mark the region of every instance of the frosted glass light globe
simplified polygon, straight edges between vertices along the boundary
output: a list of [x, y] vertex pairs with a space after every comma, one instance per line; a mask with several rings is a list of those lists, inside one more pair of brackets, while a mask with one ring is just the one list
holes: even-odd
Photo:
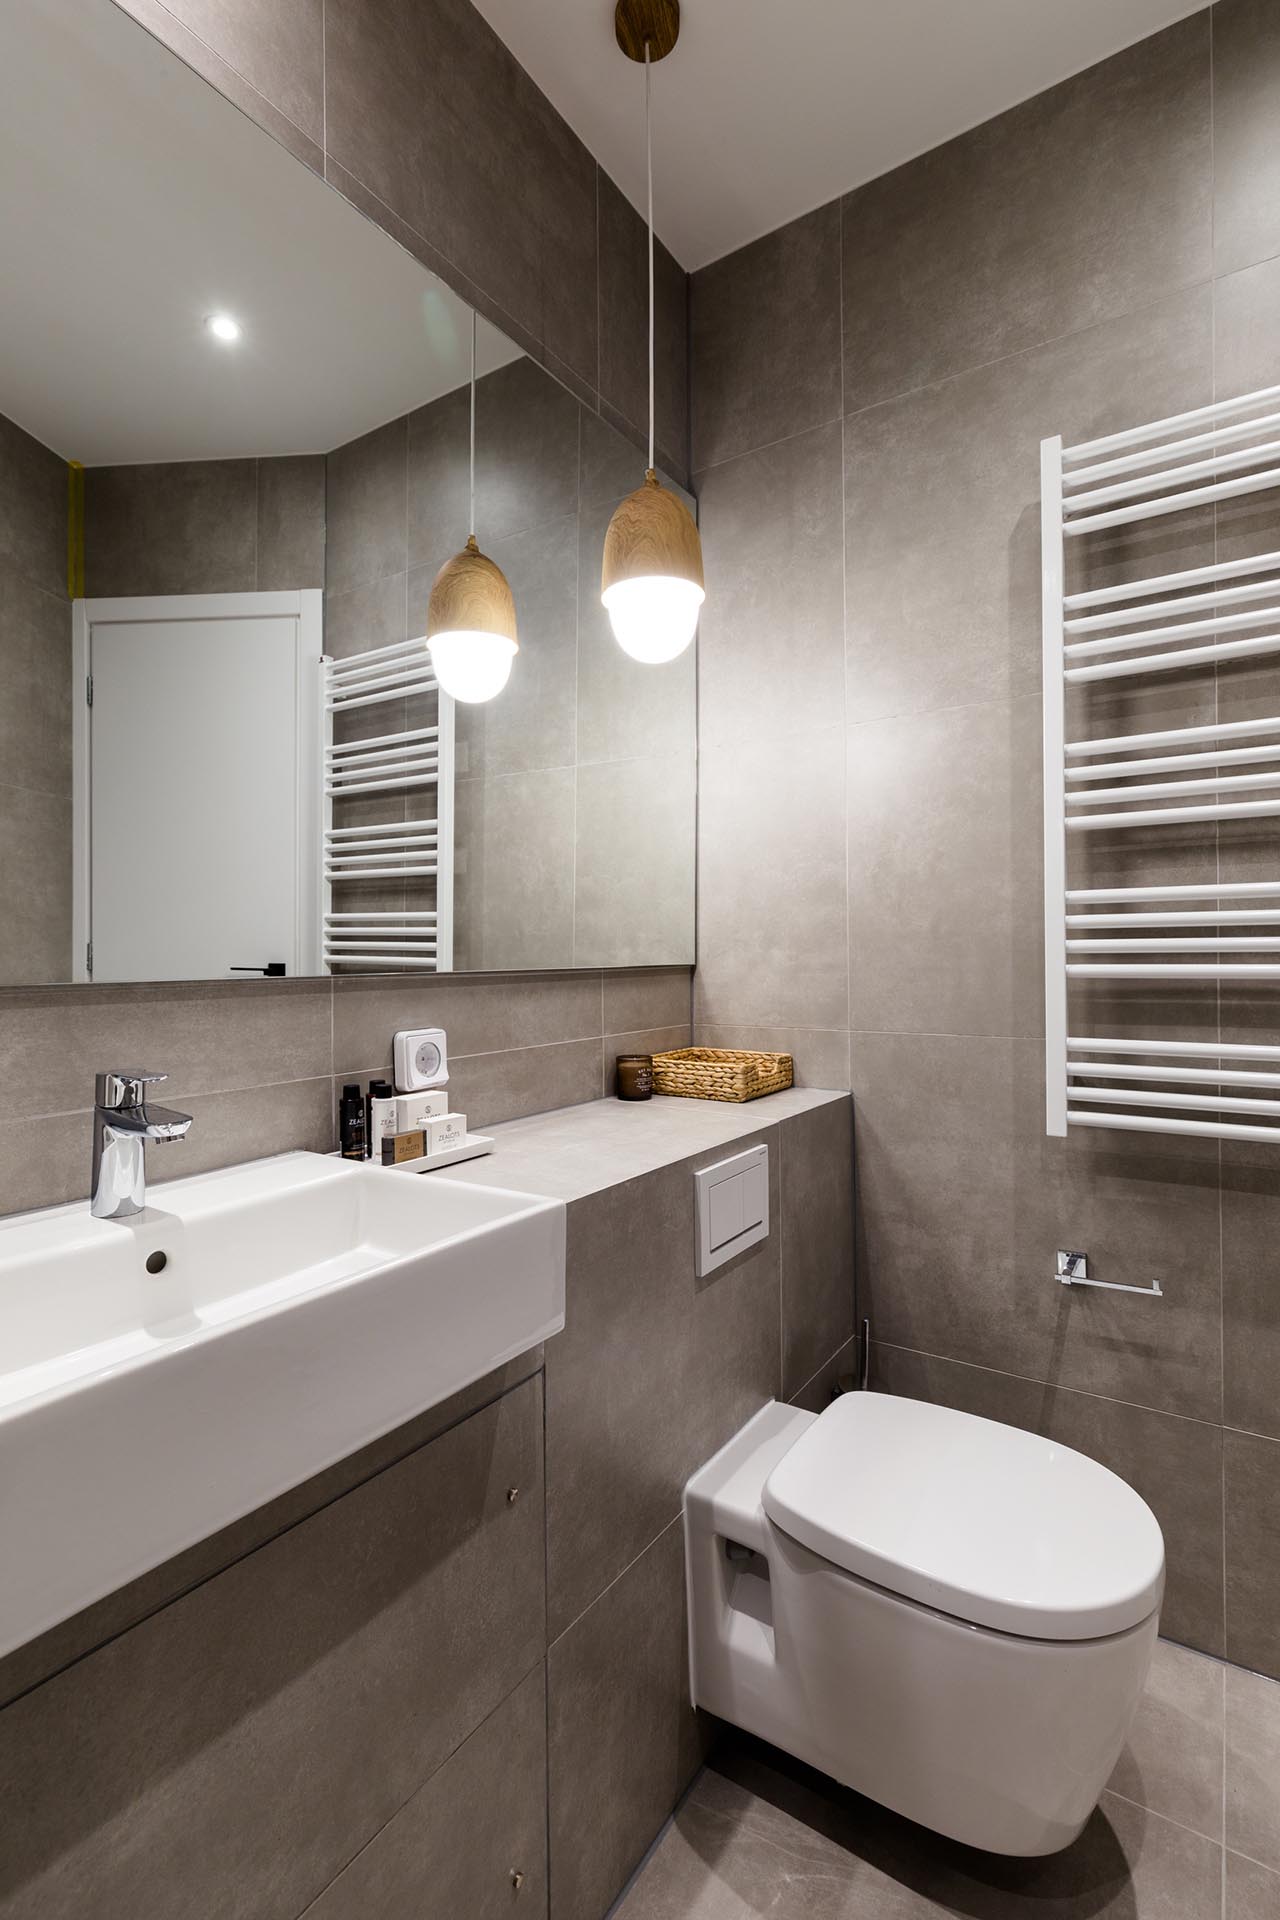
[[496, 697], [507, 684], [517, 647], [513, 640], [501, 634], [475, 630], [453, 630], [433, 634], [428, 643], [434, 674], [441, 689], [454, 700], [470, 704], [482, 703]]
[[645, 664], [661, 664], [677, 658], [693, 640], [701, 605], [706, 597], [703, 587], [690, 579], [664, 575], [646, 575], [617, 580], [601, 594], [617, 642], [629, 656]]

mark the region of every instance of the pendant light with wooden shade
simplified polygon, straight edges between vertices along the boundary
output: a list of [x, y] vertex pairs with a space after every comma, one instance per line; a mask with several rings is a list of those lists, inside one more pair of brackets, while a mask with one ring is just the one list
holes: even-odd
[[675, 658], [692, 642], [705, 594], [700, 540], [695, 522], [679, 496], [660, 484], [654, 465], [654, 248], [650, 76], [652, 64], [672, 51], [679, 34], [679, 0], [617, 0], [614, 34], [624, 55], [644, 65], [648, 208], [648, 464], [644, 484], [620, 503], [606, 532], [602, 571], [602, 600], [619, 644], [633, 659], [657, 665]]
[[500, 567], [480, 551], [475, 534], [476, 462], [476, 315], [472, 314], [470, 401], [470, 531], [464, 548], [443, 565], [434, 581], [429, 599], [426, 632], [433, 670], [441, 690], [457, 701], [474, 704], [492, 700], [506, 686], [518, 647], [514, 598]]

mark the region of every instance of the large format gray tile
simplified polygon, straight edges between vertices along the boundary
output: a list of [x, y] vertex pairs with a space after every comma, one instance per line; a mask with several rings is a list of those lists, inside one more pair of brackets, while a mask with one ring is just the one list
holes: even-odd
[[169, 1074], [161, 1099], [175, 1104], [195, 1093], [230, 1090], [324, 1075], [330, 1071], [330, 986], [326, 980], [133, 987], [80, 987], [41, 992], [0, 994], [0, 1071], [13, 1089], [6, 1118], [91, 1109], [94, 1072], [125, 1063]]
[[408, 600], [408, 584], [415, 576], [404, 573], [391, 573], [360, 582], [357, 586], [338, 593], [326, 592], [324, 607], [325, 625], [325, 651], [339, 659], [411, 638], [410, 625], [418, 632], [425, 630], [427, 597], [430, 583], [426, 582], [426, 592], [420, 595], [413, 608], [417, 620], [412, 622]]
[[853, 1191], [853, 1104], [843, 1101], [792, 1118], [781, 1131], [781, 1183], [782, 1398], [791, 1398], [851, 1336], [854, 1328]]
[[485, 1126], [599, 1099], [603, 1096], [603, 1041], [591, 1039], [521, 1047], [503, 1051], [451, 1057], [450, 1103], [455, 1110], [465, 1112], [473, 1125]]
[[233, 0], [165, 0], [170, 12], [211, 47], [227, 64], [317, 143], [324, 138], [324, 0], [276, 0], [276, 5], [240, 6]]
[[1229, 1851], [1225, 1857], [1224, 1902], [1224, 1920], [1280, 1920], [1280, 1874]]
[[[477, 386], [476, 530], [483, 550], [491, 552], [494, 543], [573, 512], [577, 505], [578, 400], [531, 359], [522, 357], [481, 378]], [[409, 552], [411, 564], [435, 570], [462, 544], [468, 529], [468, 392], [463, 386], [415, 411], [409, 418]]]
[[695, 471], [836, 418], [841, 411], [840, 268], [840, 206], [833, 201], [693, 274], [691, 283], [693, 432], [693, 467]]
[[[1274, 385], [1277, 333], [1277, 303], [1280, 299], [1280, 258], [1271, 258], [1220, 278], [1214, 285], [1215, 317], [1214, 346], [1216, 391], [1223, 399]], [[1233, 519], [1246, 501], [1221, 507], [1222, 516]], [[1270, 493], [1262, 495], [1262, 502], [1275, 507]], [[1280, 146], [1276, 157], [1280, 168]]]
[[[1152, 307], [865, 410], [845, 423], [848, 709], [851, 722], [1038, 694], [1041, 680], [1039, 440], [1061, 433], [1069, 444], [1212, 399], [1212, 295], [1207, 286], [1173, 296]], [[1091, 586], [1108, 584], [1101, 563], [1160, 573], [1213, 561], [1212, 522], [1181, 515], [1146, 524], [1141, 533], [1089, 554]]]
[[[637, 429], [646, 432], [648, 415], [647, 366], [648, 291], [645, 222], [602, 169], [599, 173], [599, 389], [602, 399]], [[684, 474], [688, 464], [689, 378], [688, 353], [688, 277], [664, 245], [655, 238], [655, 332], [656, 336], [655, 423], [659, 462]]]
[[637, 971], [608, 971], [603, 976], [603, 1019], [605, 1034], [631, 1033], [642, 1028], [689, 1024], [690, 1015], [690, 968], [680, 967]]
[[1222, 0], [1213, 8], [1214, 272], [1224, 275], [1280, 253], [1280, 23], [1269, 0]]
[[455, 908], [460, 946], [456, 963], [468, 969], [543, 969], [575, 966], [575, 771], [572, 765], [459, 782], [455, 797]]
[[689, 1704], [682, 1529], [677, 1519], [552, 1647], [548, 1655], [551, 1912], [555, 1920], [600, 1920], [669, 1813], [699, 1760], [700, 1734]]
[[582, 506], [612, 505], [643, 482], [645, 453], [629, 433], [584, 406], [580, 411], [579, 466], [579, 498]]
[[1042, 831], [1039, 795], [1042, 750], [1040, 700], [1030, 695], [1009, 705], [972, 706], [852, 726], [848, 737], [849, 891], [851, 940], [850, 1025], [855, 1031], [1036, 1034], [1043, 1026], [1042, 917]]
[[1224, 1665], [1161, 1638], [1157, 1644], [1142, 1699], [1124, 1751], [1108, 1783], [1110, 1791], [1220, 1842], [1223, 1834]]
[[699, 733], [703, 747], [728, 746], [767, 735], [786, 735], [830, 724], [844, 712], [844, 642], [843, 482], [840, 421], [834, 421], [714, 467], [701, 476], [699, 505], [708, 595], [699, 630]]
[[322, 455], [301, 455], [259, 460], [258, 467], [257, 540], [257, 588], [261, 592], [325, 587], [326, 460]]
[[71, 796], [39, 792], [0, 783], [0, 898], [6, 905], [0, 917], [0, 985], [65, 982], [71, 975]]
[[[566, 1327], [547, 1351], [548, 1540], [549, 1612], [552, 1635], [563, 1631], [680, 1511], [681, 1490], [689, 1475], [779, 1388], [779, 1235], [776, 1227], [768, 1240], [699, 1281], [694, 1274], [694, 1167], [724, 1156], [715, 1151], [575, 1202], [568, 1218]], [[771, 1146], [771, 1220], [778, 1205], [778, 1134], [769, 1128], [763, 1136]]]
[[1280, 1679], [1280, 1477], [1280, 1442], [1230, 1430], [1223, 1435], [1226, 1524], [1226, 1579], [1227, 1655], [1233, 1661]]
[[308, 1920], [400, 1920], [409, 1913], [457, 1916], [457, 1920], [506, 1920], [513, 1908], [513, 1893], [519, 1893], [518, 1912], [531, 1917], [546, 1913], [546, 1734], [544, 1670], [540, 1664], [381, 1830], [307, 1911]]
[[1210, 44], [1207, 10], [1122, 52], [845, 196], [843, 239], [845, 370], [844, 405], [849, 411], [1151, 304], [1173, 290], [1209, 278], [1211, 254]]
[[1076, 1392], [877, 1343], [872, 1350], [871, 1387], [949, 1406], [1046, 1435], [1093, 1457], [1131, 1484], [1152, 1508], [1165, 1536], [1167, 1576], [1160, 1627], [1171, 1638], [1218, 1656], [1223, 1652], [1222, 1556], [1222, 1433], [1215, 1425], [1166, 1415], [1091, 1394]]
[[335, 160], [571, 368], [586, 378], [596, 378], [596, 163], [468, 0], [443, 0], [427, 10], [409, 0], [353, 0], [329, 12], [326, 27], [326, 146]]
[[93, 1911], [102, 1920], [157, 1920], [189, 1907], [197, 1888], [202, 1909], [229, 1919], [301, 1911], [540, 1659], [543, 1635], [539, 1392], [533, 1380], [11, 1705], [0, 1716], [0, 1773], [8, 1807], [22, 1806], [0, 1864], [0, 1912], [9, 1920]]
[[4, 415], [0, 415], [0, 560], [14, 567], [22, 578], [47, 593], [65, 596], [67, 585], [67, 539], [68, 483], [66, 462]]
[[584, 975], [567, 974], [535, 979], [513, 977], [479, 980], [445, 976], [408, 979], [393, 976], [342, 979], [334, 985], [334, 1069], [339, 1075], [375, 1072], [390, 1065], [393, 1034], [407, 1028], [442, 1026], [449, 1035], [450, 1057], [597, 1037], [602, 1033], [602, 991], [599, 973]]
[[743, 1751], [728, 1750], [704, 1771], [620, 1909], [620, 1920], [749, 1920], [766, 1912], [776, 1920], [926, 1920], [940, 1913], [971, 1916], [973, 1920], [1103, 1920], [1220, 1920], [1221, 1849], [1202, 1837], [1108, 1794], [1073, 1847], [1043, 1859], [1005, 1859], [959, 1846], [885, 1811], [752, 1743]]
[[65, 595], [44, 591], [31, 582], [14, 563], [0, 559], [0, 764], [5, 785], [37, 792], [69, 794], [71, 787], [71, 606]]
[[1226, 1845], [1273, 1869], [1280, 1870], [1280, 1686], [1273, 1680], [1232, 1666], [1226, 1669]]
[[573, 878], [573, 965], [580, 967], [692, 964], [695, 950], [695, 862], [696, 770], [693, 754], [687, 751], [578, 767], [576, 778], [575, 852]]
[[[1214, 1422], [1221, 1418], [1217, 1157], [1213, 1142], [1073, 1133], [1065, 1142], [1044, 1135], [1042, 1049], [1034, 1040], [854, 1033], [852, 1040], [864, 1304], [872, 1312], [878, 1336], [901, 1346]], [[1058, 1248], [1084, 1249], [1095, 1276], [1141, 1287], [1161, 1278], [1163, 1298], [1063, 1288], [1054, 1276]]]
[[383, 575], [404, 573], [407, 567], [407, 422], [403, 417], [379, 427], [327, 455], [326, 587], [331, 594], [340, 594]]
[[1223, 1149], [1221, 1200], [1223, 1319], [1224, 1417], [1228, 1425], [1280, 1440], [1280, 1303], [1275, 1282], [1276, 1233], [1280, 1222], [1280, 1197], [1272, 1149], [1266, 1144], [1251, 1148], [1232, 1143]]
[[85, 591], [96, 597], [254, 591], [256, 584], [257, 528], [257, 462], [250, 459], [94, 467], [85, 475]]
[[698, 967], [695, 977], [696, 1021], [841, 1029], [848, 1026], [848, 966], [846, 916], [845, 734], [839, 726], [775, 741], [757, 740], [749, 754], [732, 747], [704, 750], [699, 758], [699, 812]]

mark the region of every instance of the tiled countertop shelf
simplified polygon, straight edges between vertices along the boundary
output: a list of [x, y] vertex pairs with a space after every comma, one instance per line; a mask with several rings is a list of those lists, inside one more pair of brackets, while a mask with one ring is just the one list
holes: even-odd
[[448, 1177], [574, 1201], [760, 1133], [777, 1124], [820, 1107], [850, 1100], [848, 1092], [794, 1088], [741, 1104], [657, 1096], [644, 1103], [606, 1099], [542, 1113], [488, 1128], [495, 1143], [492, 1155], [448, 1170]]

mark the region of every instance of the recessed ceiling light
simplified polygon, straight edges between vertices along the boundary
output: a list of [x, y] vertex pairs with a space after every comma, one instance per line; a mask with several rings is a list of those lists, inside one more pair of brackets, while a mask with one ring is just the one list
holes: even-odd
[[241, 327], [233, 317], [224, 313], [217, 313], [207, 317], [205, 324], [208, 331], [221, 341], [228, 343], [238, 340], [241, 335]]

